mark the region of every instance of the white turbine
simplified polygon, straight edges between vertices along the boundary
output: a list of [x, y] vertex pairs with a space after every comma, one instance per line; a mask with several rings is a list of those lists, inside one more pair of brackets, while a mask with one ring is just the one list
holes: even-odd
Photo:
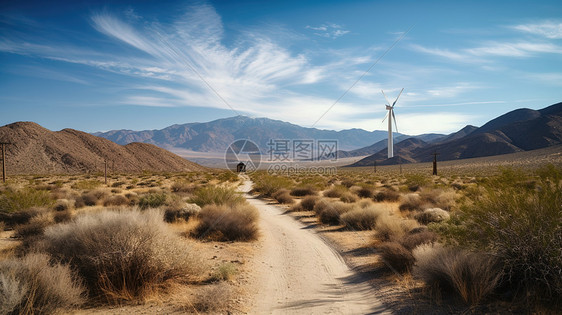
[[393, 151], [393, 147], [392, 120], [394, 120], [394, 122], [395, 128], [397, 133], [398, 131], [396, 121], [393, 109], [397, 101], [404, 89], [404, 87], [400, 92], [395, 101], [390, 106], [390, 102], [382, 90], [381, 91], [387, 102], [386, 107], [388, 111], [388, 112], [383, 120], [384, 121], [388, 116], [388, 158], [392, 158], [394, 156]]

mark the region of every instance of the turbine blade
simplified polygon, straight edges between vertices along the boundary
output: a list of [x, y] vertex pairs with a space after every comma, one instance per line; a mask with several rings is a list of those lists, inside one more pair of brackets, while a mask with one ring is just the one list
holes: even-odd
[[402, 93], [404, 89], [403, 87], [402, 89], [394, 102], [392, 106], [393, 108], [394, 106]]
[[382, 93], [385, 98], [385, 99], [387, 103], [387, 105], [391, 106], [390, 105], [390, 102], [386, 96], [383, 90], [381, 90]]
[[382, 121], [383, 123], [389, 115], [388, 111], [387, 113]]
[[392, 111], [392, 117], [394, 121], [394, 125], [396, 130], [396, 132], [398, 132], [396, 120], [393, 109]]

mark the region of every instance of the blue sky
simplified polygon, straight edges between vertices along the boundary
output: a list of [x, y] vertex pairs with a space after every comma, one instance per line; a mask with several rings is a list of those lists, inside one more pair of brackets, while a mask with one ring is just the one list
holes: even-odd
[[3, 1], [0, 5], [0, 125], [21, 121], [34, 121], [52, 130], [72, 128], [90, 132], [117, 129], [158, 129], [174, 124], [218, 119], [238, 114], [284, 120], [304, 126], [339, 130], [353, 128], [384, 130], [385, 102], [381, 88], [391, 100], [404, 88], [395, 110], [399, 132], [410, 134], [454, 132], [468, 124], [479, 125], [510, 110], [523, 107], [538, 109], [562, 101], [562, 4], [557, 1], [209, 1]]

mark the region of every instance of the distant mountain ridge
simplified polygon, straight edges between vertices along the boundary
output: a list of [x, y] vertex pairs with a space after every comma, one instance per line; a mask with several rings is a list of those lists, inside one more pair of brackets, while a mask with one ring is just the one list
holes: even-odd
[[148, 171], [177, 172], [206, 170], [206, 168], [156, 146], [143, 143], [132, 143], [122, 146], [106, 139], [73, 129], [65, 129], [53, 132], [33, 122], [18, 122], [0, 127], [0, 140], [12, 143], [6, 146], [6, 166], [9, 174], [50, 174], [79, 173], [103, 171], [105, 162], [110, 170], [117, 172], [135, 172]]
[[239, 139], [248, 139], [256, 142], [261, 149], [267, 150], [267, 143], [272, 139], [307, 140], [311, 139], [322, 140], [338, 140], [338, 149], [345, 150], [351, 150], [364, 147], [387, 137], [387, 132], [378, 130], [370, 132], [362, 129], [352, 129], [337, 131], [303, 127], [286, 122], [264, 118], [252, 118], [244, 116], [236, 116], [203, 123], [176, 124], [160, 130], [146, 130], [142, 131], [122, 130], [116, 130], [94, 133], [94, 135], [102, 137], [122, 145], [132, 142], [150, 143], [166, 149], [179, 148], [200, 152], [224, 152], [233, 141]]
[[[490, 121], [481, 127], [467, 126], [455, 133], [434, 142], [412, 148], [408, 143], [402, 144], [405, 140], [395, 144], [395, 156], [399, 156], [402, 162], [428, 162], [432, 160], [432, 153], [439, 152], [439, 160], [450, 160], [489, 156], [519, 152], [538, 149], [560, 144], [562, 143], [562, 103], [558, 103], [540, 110], [520, 109], [509, 112]], [[396, 161], [386, 159], [386, 145], [383, 149], [349, 166], [372, 166], [376, 160], [379, 165], [396, 164]]]

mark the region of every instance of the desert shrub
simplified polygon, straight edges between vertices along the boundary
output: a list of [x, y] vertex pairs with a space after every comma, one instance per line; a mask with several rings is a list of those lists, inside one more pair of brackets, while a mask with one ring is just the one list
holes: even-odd
[[67, 210], [63, 211], [58, 211], [53, 214], [53, 218], [55, 223], [65, 223], [71, 221], [73, 217], [73, 214], [71, 210]]
[[141, 209], [156, 208], [162, 206], [166, 203], [167, 197], [168, 196], [164, 193], [147, 193], [149, 194], [142, 195], [139, 200], [138, 205]]
[[378, 202], [382, 202], [386, 201], [393, 202], [398, 201], [400, 197], [399, 193], [393, 190], [389, 189], [384, 189], [380, 191], [379, 191], [375, 194], [374, 195], [373, 199]]
[[137, 194], [133, 192], [130, 192], [124, 195], [128, 199], [130, 207], [138, 204], [140, 199], [138, 195]]
[[378, 248], [381, 253], [381, 257], [384, 263], [392, 269], [397, 272], [402, 273], [410, 270], [413, 265], [415, 261], [414, 257], [411, 251], [407, 249], [399, 243], [394, 241], [382, 243]]
[[347, 227], [351, 229], [358, 230], [370, 230], [375, 228], [377, 219], [378, 217], [387, 213], [388, 211], [382, 207], [377, 205], [373, 205], [365, 208], [357, 207], [352, 210], [348, 212], [343, 214], [340, 219], [342, 223]]
[[502, 276], [501, 268], [498, 264], [496, 258], [486, 254], [470, 252], [466, 250], [447, 248], [427, 244], [418, 247], [413, 250], [413, 255], [416, 261], [413, 271], [414, 275], [422, 280], [431, 286], [436, 287], [444, 291], [454, 290], [464, 301], [470, 304], [475, 305], [479, 303], [484, 299], [492, 294], [499, 284]]
[[234, 190], [235, 189], [220, 186], [216, 186], [208, 185], [209, 186], [202, 187], [196, 190], [193, 196], [189, 201], [196, 204], [201, 207], [212, 204], [217, 205], [233, 205], [240, 204], [245, 202], [245, 198], [239, 193]]
[[163, 221], [161, 212], [155, 211], [122, 211], [118, 212], [105, 211], [98, 213], [79, 216], [73, 222], [51, 226], [44, 232], [44, 239], [38, 248], [64, 263], [68, 263], [77, 270], [89, 290], [90, 296], [110, 302], [144, 297], [166, 282], [176, 280], [193, 280], [198, 278], [203, 269], [201, 262], [181, 238], [171, 231]]
[[398, 242], [405, 248], [411, 251], [418, 246], [425, 244], [434, 244], [437, 240], [437, 234], [431, 231], [424, 230], [420, 231], [411, 231], [403, 236]]
[[234, 277], [238, 274], [238, 270], [236, 267], [236, 265], [230, 262], [229, 262], [221, 264], [211, 275], [210, 280], [211, 281], [230, 281], [234, 279]]
[[[94, 206], [98, 204], [98, 202], [107, 196], [107, 192], [103, 190], [95, 190], [88, 192], [84, 192], [81, 197], [83, 203], [87, 206]], [[76, 200], [76, 204], [80, 204], [78, 200]]]
[[30, 219], [38, 215], [47, 211], [47, 209], [41, 208], [28, 208], [30, 209], [8, 213], [0, 212], [0, 221], [4, 222], [8, 226], [12, 227], [12, 226], [24, 224], [28, 223]]
[[130, 203], [128, 198], [122, 195], [113, 195], [109, 197], [105, 199], [104, 198], [103, 204], [105, 207], [112, 206], [122, 206], [129, 205], [129, 203]]
[[371, 188], [367, 187], [362, 187], [358, 190], [357, 191], [357, 195], [361, 198], [373, 198], [374, 194], [373, 190]]
[[199, 238], [207, 238], [222, 241], [249, 241], [257, 239], [258, 235], [258, 223], [259, 215], [257, 209], [251, 205], [238, 203], [231, 206], [210, 204], [202, 208], [199, 214], [200, 223], [196, 232]]
[[[207, 286], [197, 291], [196, 298], [192, 306], [199, 312], [212, 313], [220, 313], [228, 309], [228, 304], [234, 294], [233, 288], [225, 282], [220, 282], [220, 283]], [[191, 309], [187, 309], [187, 311], [191, 311]]]
[[180, 220], [188, 221], [192, 217], [196, 216], [200, 212], [201, 208], [196, 204], [186, 203], [182, 202], [180, 203], [171, 205], [165, 208], [164, 216], [164, 220], [169, 223], [176, 222]]
[[293, 186], [293, 181], [285, 177], [279, 176], [274, 176], [266, 174], [259, 175], [254, 172], [255, 176], [253, 176], [254, 183], [253, 190], [261, 194], [262, 196], [271, 197], [273, 193], [283, 188], [287, 189]]
[[63, 199], [57, 199], [53, 208], [56, 211], [64, 211], [74, 209], [75, 205], [75, 200]]
[[291, 190], [290, 194], [293, 196], [304, 196], [317, 195], [318, 193], [314, 187], [312, 186], [305, 186], [301, 187], [297, 187]]
[[3, 192], [0, 196], [0, 212], [14, 212], [22, 210], [26, 210], [35, 207], [50, 207], [54, 202], [49, 192], [44, 190], [37, 190], [30, 188], [23, 189], [15, 190], [9, 189]]
[[555, 172], [546, 173], [537, 181], [538, 189], [532, 189], [519, 185], [523, 180], [519, 174], [508, 171], [495, 178], [490, 178], [487, 184], [483, 184], [484, 193], [463, 209], [453, 221], [453, 217], [446, 224], [435, 225], [436, 229], [446, 236], [450, 241], [475, 250], [492, 253], [499, 258], [510, 285], [523, 290], [530, 299], [541, 297], [545, 299], [560, 299], [562, 295], [562, 218], [561, 206], [562, 202], [562, 178]]
[[0, 262], [0, 314], [50, 314], [62, 309], [67, 312], [72, 308], [81, 305], [84, 301], [83, 295], [85, 290], [68, 266], [60, 264], [50, 264], [48, 255], [40, 254], [31, 254], [22, 258], [5, 260]]
[[345, 213], [351, 210], [354, 206], [351, 204], [347, 204], [340, 201], [333, 202], [328, 199], [321, 199], [314, 205], [314, 210], [318, 217], [320, 221], [325, 224], [335, 225], [340, 224], [340, 216]]
[[450, 218], [450, 214], [446, 211], [442, 209], [438, 208], [429, 208], [420, 213], [418, 213], [414, 216], [417, 221], [423, 224], [428, 224], [434, 222], [440, 222], [448, 220]]
[[327, 190], [323, 192], [323, 194], [325, 197], [336, 198], [340, 198], [343, 194], [348, 192], [348, 188], [345, 186], [340, 185], [336, 185]]
[[413, 211], [420, 210], [422, 206], [423, 202], [419, 194], [415, 193], [410, 193], [400, 197], [400, 204], [399, 209], [403, 211]]
[[405, 183], [411, 191], [416, 191], [420, 188], [426, 185], [430, 182], [429, 178], [426, 175], [422, 174], [409, 174], [405, 175], [406, 179]]
[[184, 180], [179, 180], [181, 181], [175, 181], [171, 186], [171, 191], [175, 193], [190, 193], [194, 191], [195, 189], [195, 185], [189, 182]]
[[355, 181], [351, 179], [347, 178], [341, 181], [341, 185], [347, 188], [348, 188], [352, 187], [355, 183]]
[[126, 184], [124, 181], [118, 181], [113, 183], [112, 183], [111, 187], [116, 188], [118, 188]]
[[419, 227], [419, 226], [415, 220], [403, 219], [395, 216], [389, 215], [380, 215], [377, 220], [375, 237], [382, 241], [394, 241], [399, 239], [409, 232], [413, 229]]
[[300, 205], [304, 211], [305, 210], [312, 211], [314, 208], [314, 206], [319, 199], [318, 197], [314, 196], [307, 196], [301, 201]]
[[81, 180], [83, 181], [78, 181], [74, 183], [71, 187], [75, 189], [90, 190], [95, 189], [102, 185], [102, 182], [97, 180]]
[[50, 213], [43, 213], [38, 215], [31, 218], [28, 223], [16, 226], [14, 230], [15, 230], [15, 236], [24, 238], [42, 235], [45, 229], [49, 226], [55, 223], [53, 217]]
[[347, 203], [353, 203], [358, 201], [359, 199], [360, 198], [350, 192], [346, 192], [341, 195], [340, 200]]
[[284, 189], [280, 189], [271, 196], [280, 203], [283, 204], [290, 204], [294, 203], [294, 199], [293, 198], [290, 194], [288, 190]]

